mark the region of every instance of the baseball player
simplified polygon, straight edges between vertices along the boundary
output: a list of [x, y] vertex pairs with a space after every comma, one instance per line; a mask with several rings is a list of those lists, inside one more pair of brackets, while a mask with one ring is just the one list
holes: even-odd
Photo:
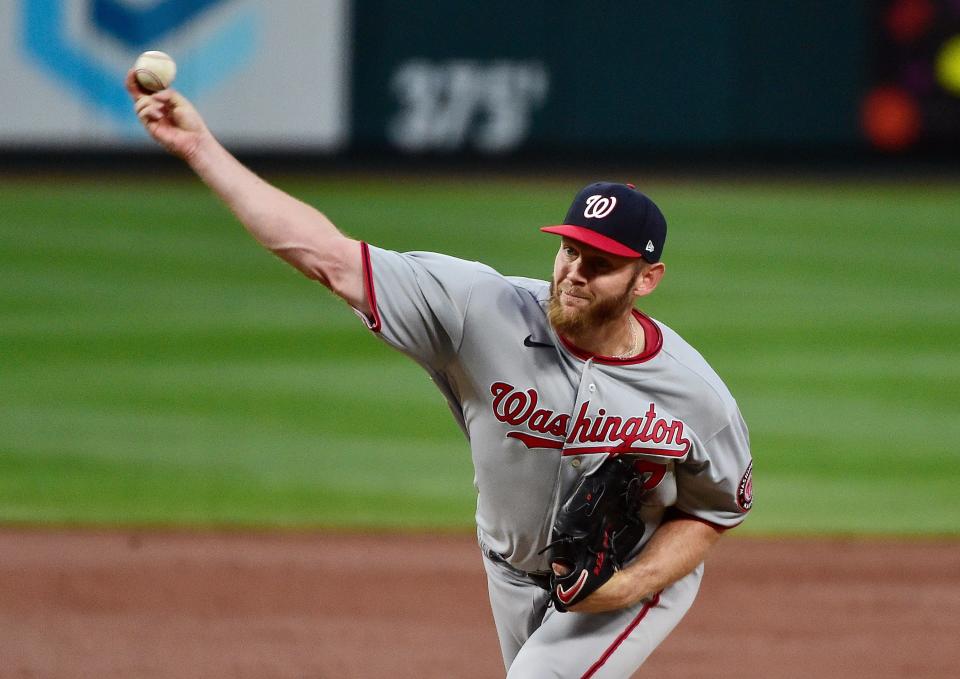
[[[126, 83], [139, 118], [154, 139], [187, 162], [262, 245], [346, 301], [375, 335], [421, 364], [442, 391], [469, 442], [475, 467], [477, 533], [505, 668], [510, 679], [557, 677], [630, 677], [691, 607], [700, 583], [705, 555], [723, 532], [743, 521], [752, 503], [752, 465], [746, 426], [729, 391], [702, 357], [672, 330], [633, 308], [635, 300], [653, 292], [664, 275], [665, 219], [652, 200], [628, 184], [591, 184], [577, 194], [562, 224], [542, 228], [560, 239], [550, 281], [504, 276], [485, 265], [429, 252], [397, 253], [346, 237], [320, 212], [271, 186], [243, 166], [218, 143], [192, 105], [173, 89], [151, 94], [141, 90], [130, 73]], [[581, 538], [561, 527], [561, 518], [589, 519], [594, 510], [613, 514], [599, 529], [599, 542], [585, 551], [589, 565], [582, 567], [557, 555]], [[622, 502], [610, 483], [585, 488], [614, 460], [629, 460]], [[616, 509], [598, 510], [600, 495]]]

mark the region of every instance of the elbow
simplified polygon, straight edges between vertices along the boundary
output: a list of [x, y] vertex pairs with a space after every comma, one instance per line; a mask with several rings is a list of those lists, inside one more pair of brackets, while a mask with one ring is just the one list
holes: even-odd
[[316, 249], [301, 247], [270, 248], [274, 253], [302, 273], [306, 278], [320, 282], [337, 296], [343, 299], [356, 308], [361, 308], [365, 300], [362, 271], [359, 253], [359, 246], [356, 242], [344, 239], [342, 248], [330, 247], [324, 250], [323, 257]]
[[334, 290], [332, 283], [330, 281], [322, 271], [316, 268], [300, 268], [301, 273], [309, 279], [319, 282], [329, 289]]
[[330, 278], [324, 264], [314, 252], [301, 248], [279, 247], [270, 249], [273, 253], [303, 274], [306, 278], [318, 281], [327, 287], [331, 287]]

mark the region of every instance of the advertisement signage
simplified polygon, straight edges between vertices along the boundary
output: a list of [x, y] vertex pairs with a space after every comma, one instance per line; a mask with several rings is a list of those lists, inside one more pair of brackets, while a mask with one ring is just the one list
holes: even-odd
[[151, 3], [128, 0], [18, 0], [0, 3], [0, 86], [5, 95], [0, 133], [0, 148], [102, 149], [149, 144], [132, 112], [130, 101], [122, 86], [123, 76], [142, 50], [162, 50], [174, 56], [179, 69], [175, 86], [198, 104], [212, 129], [229, 145], [242, 149], [300, 149], [335, 152], [348, 140], [349, 6], [347, 0], [273, 0], [270, 4], [246, 0], [159, 0]]

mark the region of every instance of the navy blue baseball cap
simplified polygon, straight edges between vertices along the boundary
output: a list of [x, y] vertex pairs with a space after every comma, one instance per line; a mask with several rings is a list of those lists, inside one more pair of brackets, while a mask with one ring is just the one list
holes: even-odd
[[652, 264], [660, 260], [665, 242], [667, 227], [665, 217], [653, 201], [630, 184], [599, 182], [583, 188], [576, 196], [562, 225], [541, 227], [541, 231], [561, 235], [586, 244], [605, 252], [623, 257], [642, 258]]

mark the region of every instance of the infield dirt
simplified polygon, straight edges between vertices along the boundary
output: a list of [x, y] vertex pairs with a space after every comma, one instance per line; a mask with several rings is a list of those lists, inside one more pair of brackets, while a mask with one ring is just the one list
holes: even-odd
[[[282, 534], [44, 531], [8, 528], [0, 531], [0, 678], [122, 677], [282, 677], [299, 678], [437, 677], [467, 679], [503, 676], [479, 555], [470, 537], [445, 535], [352, 535], [337, 533]], [[960, 661], [960, 541], [776, 540], [729, 536], [720, 542], [709, 559], [701, 594], [687, 617], [636, 676], [642, 677], [806, 679], [845, 678], [956, 677]]]

